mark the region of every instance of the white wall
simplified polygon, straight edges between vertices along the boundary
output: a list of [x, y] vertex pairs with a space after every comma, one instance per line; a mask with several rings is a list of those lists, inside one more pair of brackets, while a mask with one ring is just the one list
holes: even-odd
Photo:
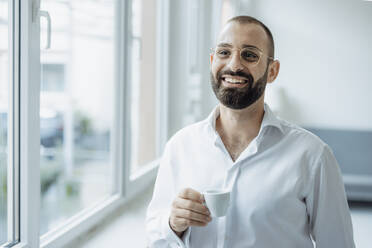
[[371, 73], [372, 61], [372, 3], [359, 0], [320, 0], [306, 1], [284, 0], [260, 0], [252, 1], [240, 0], [240, 4], [238, 14], [251, 14], [260, 19], [272, 30], [276, 44], [276, 56], [281, 62], [281, 69], [277, 80], [267, 88], [266, 101], [272, 104], [282, 117], [302, 125], [306, 126], [341, 129], [362, 130], [372, 130], [372, 77]]

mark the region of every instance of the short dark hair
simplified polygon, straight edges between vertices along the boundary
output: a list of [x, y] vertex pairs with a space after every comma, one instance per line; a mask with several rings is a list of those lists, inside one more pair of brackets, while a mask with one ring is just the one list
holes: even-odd
[[249, 16], [235, 16], [227, 21], [227, 23], [234, 22], [236, 22], [240, 24], [244, 24], [251, 23], [256, 24], [262, 27], [267, 35], [268, 37], [269, 45], [268, 50], [269, 48], [268, 55], [274, 58], [274, 40], [271, 32], [267, 26], [260, 21], [253, 17]]

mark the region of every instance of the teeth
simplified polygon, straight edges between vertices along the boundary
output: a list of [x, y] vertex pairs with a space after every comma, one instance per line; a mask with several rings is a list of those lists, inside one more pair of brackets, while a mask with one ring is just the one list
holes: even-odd
[[226, 76], [225, 81], [226, 81], [230, 83], [244, 83], [247, 81], [245, 80], [239, 79], [227, 78]]

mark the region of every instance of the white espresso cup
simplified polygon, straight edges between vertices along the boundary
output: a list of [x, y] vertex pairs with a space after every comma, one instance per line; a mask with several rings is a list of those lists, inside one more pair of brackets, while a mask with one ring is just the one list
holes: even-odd
[[230, 191], [224, 190], [214, 189], [210, 189], [205, 191], [204, 190], [203, 194], [207, 208], [208, 208], [213, 218], [214, 217], [220, 217], [225, 216], [230, 203]]

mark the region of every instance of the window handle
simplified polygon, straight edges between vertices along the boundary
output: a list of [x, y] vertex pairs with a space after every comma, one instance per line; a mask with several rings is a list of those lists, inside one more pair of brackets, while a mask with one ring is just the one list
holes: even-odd
[[47, 43], [45, 47], [43, 48], [46, 50], [51, 48], [51, 19], [48, 11], [40, 10], [39, 11], [39, 16], [42, 17], [46, 18], [47, 24]]

